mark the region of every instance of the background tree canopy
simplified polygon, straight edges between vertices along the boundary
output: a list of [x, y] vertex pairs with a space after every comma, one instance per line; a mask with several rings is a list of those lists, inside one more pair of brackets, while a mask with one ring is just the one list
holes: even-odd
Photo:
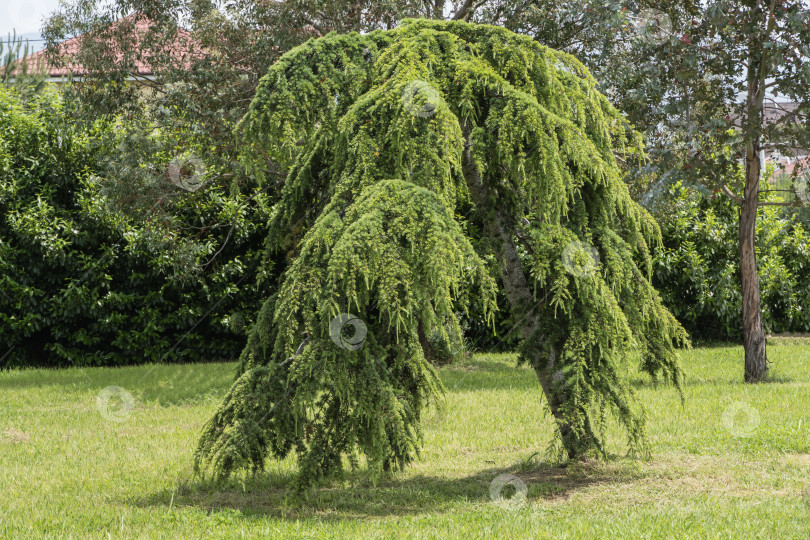
[[[268, 454], [280, 459], [293, 450], [299, 455], [302, 487], [342, 468], [345, 455], [354, 467], [363, 453], [373, 472], [405, 465], [418, 454], [419, 420], [426, 404], [442, 387], [422, 352], [428, 331], [459, 332], [454, 302], [469, 306], [473, 297], [483, 298], [483, 313], [490, 315], [498, 287], [504, 291], [521, 340], [521, 361], [534, 367], [568, 458], [604, 450], [606, 413], [613, 412], [626, 430], [631, 451], [644, 451], [644, 413], [627, 382], [628, 365], [636, 360], [649, 375], [679, 383], [681, 375], [675, 347], [686, 343], [686, 333], [666, 309], [650, 283], [653, 249], [660, 244], [660, 230], [650, 215], [631, 199], [616, 157], [628, 162], [641, 157], [640, 138], [595, 87], [595, 82], [578, 60], [500, 28], [456, 22], [408, 21], [395, 30], [327, 37], [311, 41], [285, 54], [262, 80], [249, 111], [238, 127], [245, 167], [265, 182], [279, 168], [287, 174], [269, 226], [268, 252], [288, 254], [279, 291], [266, 301], [243, 353], [237, 381], [204, 432], [197, 451], [197, 471], [211, 467], [219, 477], [239, 468], [261, 469]], [[335, 332], [349, 317], [355, 313], [367, 335], [361, 346], [340, 346], [347, 337]]]
[[[163, 157], [192, 154], [206, 165], [208, 183], [227, 186], [237, 199], [254, 196], [253, 178], [238, 165], [239, 147], [231, 129], [246, 112], [260, 79], [282, 53], [310, 38], [330, 33], [394, 28], [405, 16], [460, 20], [499, 25], [576, 56], [596, 78], [597, 86], [643, 135], [649, 160], [621, 162], [632, 197], [654, 211], [660, 223], [668, 223], [669, 186], [677, 181], [710, 197], [708, 188], [728, 187], [740, 194], [738, 170], [745, 145], [732, 118], [758, 116], [736, 97], [746, 90], [748, 53], [769, 50], [765, 73], [785, 73], [774, 80], [778, 94], [801, 104], [807, 87], [801, 51], [808, 12], [801, 2], [780, 1], [766, 9], [756, 4], [723, 1], [707, 3], [597, 0], [562, 5], [550, 0], [514, 1], [430, 1], [300, 0], [276, 2], [201, 0], [73, 0], [63, 3], [47, 21], [44, 31], [54, 53], [60, 40], [82, 33], [81, 46], [70, 55], [54, 54], [52, 60], [62, 64], [79, 63], [92, 73], [95, 83], [69, 86], [66, 95], [79, 101], [76, 117], [94, 120], [101, 114], [127, 119], [115, 159], [106, 162], [105, 196], [137, 218], [161, 213], [160, 225], [177, 233], [187, 216], [170, 205], [155, 206], [152, 201], [170, 199], [174, 188], [165, 181], [165, 168], [137, 166], [144, 163], [163, 163]], [[517, 332], [495, 340], [489, 336], [481, 305], [460, 317], [466, 336], [479, 347], [513, 349], [517, 344]], [[786, 130], [746, 121], [748, 135], [760, 129], [768, 144], [790, 147], [807, 138], [806, 122], [790, 121]], [[281, 165], [266, 164], [264, 190], [272, 200], [277, 200], [286, 173]], [[150, 87], [149, 93], [137, 92], [126, 80], [139, 77], [133, 67], [142, 63], [151, 65], [156, 77], [139, 82]], [[495, 313], [495, 327], [506, 331], [517, 323], [506, 308]], [[747, 283], [753, 285], [753, 250], [745, 249]], [[159, 145], [143, 146], [159, 128], [164, 135]], [[803, 118], [804, 105], [779, 120]], [[498, 290], [498, 306], [505, 308], [508, 303], [504, 290]], [[754, 320], [760, 309], [749, 301], [749, 320]], [[763, 367], [764, 349], [760, 355], [746, 354]], [[751, 218], [744, 237], [752, 244]], [[794, 204], [798, 201], [768, 201], [759, 204]], [[166, 42], [181, 44], [170, 55]], [[758, 381], [766, 372], [762, 369], [749, 379]], [[684, 307], [672, 305], [676, 314], [684, 313]], [[776, 327], [790, 327], [790, 321], [782, 321]]]

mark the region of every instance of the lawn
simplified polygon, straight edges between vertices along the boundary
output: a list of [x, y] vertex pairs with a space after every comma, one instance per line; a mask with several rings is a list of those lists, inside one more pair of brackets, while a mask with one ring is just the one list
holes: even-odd
[[[264, 475], [236, 479], [218, 488], [192, 478], [192, 455], [200, 429], [230, 385], [232, 364], [14, 371], [0, 374], [0, 537], [189, 538], [295, 537], [548, 538], [810, 538], [810, 443], [810, 340], [783, 339], [772, 341], [769, 350], [775, 382], [750, 387], [741, 383], [742, 348], [734, 346], [702, 347], [683, 353], [687, 374], [684, 404], [673, 387], [655, 387], [639, 376], [633, 382], [649, 413], [648, 431], [652, 460], [625, 458], [621, 435], [611, 427], [613, 460], [556, 466], [544, 457], [553, 431], [532, 371], [514, 367], [514, 355], [475, 355], [469, 362], [440, 370], [447, 390], [445, 401], [426, 418], [423, 458], [406, 471], [373, 484], [359, 471], [309, 494], [307, 500], [293, 499], [288, 489], [294, 474], [294, 461], [270, 462]], [[527, 488], [527, 498], [492, 501], [492, 481], [504, 474], [514, 475]], [[123, 394], [114, 392], [106, 409], [110, 386], [125, 388], [134, 401], [117, 404]], [[507, 486], [502, 493], [506, 497], [515, 490]]]

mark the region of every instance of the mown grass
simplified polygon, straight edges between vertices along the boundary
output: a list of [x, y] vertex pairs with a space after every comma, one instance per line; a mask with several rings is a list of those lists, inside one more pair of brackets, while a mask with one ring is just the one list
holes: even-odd
[[[307, 500], [293, 499], [288, 491], [295, 469], [293, 460], [268, 464], [267, 473], [255, 478], [237, 478], [223, 486], [212, 486], [191, 477], [192, 456], [198, 433], [231, 383], [232, 364], [16, 371], [0, 374], [0, 537], [185, 538], [297, 537], [528, 538], [810, 538], [810, 445], [810, 340], [784, 339], [770, 343], [774, 382], [750, 387], [741, 383], [741, 348], [732, 346], [702, 347], [683, 353], [687, 374], [684, 404], [673, 388], [652, 385], [640, 376], [632, 381], [649, 412], [648, 433], [653, 459], [644, 461], [625, 457], [620, 432], [611, 427], [613, 460], [557, 466], [543, 458], [552, 433], [532, 371], [514, 367], [513, 355], [477, 355], [465, 364], [440, 370], [448, 391], [443, 407], [432, 411], [427, 420], [423, 457], [414, 467], [373, 484], [359, 471], [310, 493]], [[107, 386], [123, 387], [135, 397], [135, 408], [119, 422], [104, 419], [97, 406], [98, 393]], [[515, 474], [527, 487], [526, 503], [500, 504], [490, 499], [490, 483], [501, 474]], [[738, 402], [743, 414], [725, 419], [723, 413]]]

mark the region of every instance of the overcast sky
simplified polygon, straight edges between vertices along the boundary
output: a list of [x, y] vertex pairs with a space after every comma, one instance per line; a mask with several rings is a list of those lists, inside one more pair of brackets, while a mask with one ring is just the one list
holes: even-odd
[[39, 32], [43, 20], [47, 15], [58, 7], [59, 0], [0, 0], [0, 37], [5, 39], [9, 33], [16, 29], [18, 34], [26, 34], [34, 32]]

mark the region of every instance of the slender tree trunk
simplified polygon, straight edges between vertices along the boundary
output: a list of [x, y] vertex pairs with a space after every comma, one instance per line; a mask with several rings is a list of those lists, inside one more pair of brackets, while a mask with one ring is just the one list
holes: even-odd
[[747, 102], [747, 117], [743, 126], [746, 132], [745, 181], [744, 195], [740, 211], [739, 228], [743, 327], [745, 358], [745, 370], [744, 377], [746, 382], [755, 383], [765, 380], [767, 372], [766, 342], [762, 325], [760, 289], [755, 248], [757, 215], [759, 186], [762, 166], [760, 157], [762, 110], [764, 99], [764, 74], [762, 69], [763, 61], [760, 51], [752, 51], [749, 64]]
[[[538, 324], [534, 298], [521, 264], [512, 234], [503, 215], [496, 209], [490, 219], [485, 219], [485, 231], [487, 235], [501, 245], [500, 260], [501, 276], [513, 316], [518, 320], [518, 329], [523, 342], [533, 338], [537, 341]], [[561, 406], [564, 401], [553, 382], [553, 377], [558, 370], [555, 366], [555, 352], [551, 349], [537, 348], [523, 352], [535, 372], [551, 412], [559, 429], [563, 446], [569, 458], [574, 459], [594, 447], [593, 440], [573, 429], [563, 413]], [[464, 126], [465, 148], [462, 159], [462, 164], [465, 177], [475, 203], [483, 212], [492, 206], [487, 190], [479, 171], [471, 155], [470, 127]]]
[[741, 267], [742, 308], [745, 358], [745, 381], [754, 383], [763, 381], [767, 375], [767, 364], [766, 345], [761, 316], [761, 298], [755, 248], [755, 236], [758, 200], [759, 181], [761, 165], [756, 144], [750, 144], [749, 154], [746, 158], [746, 181], [745, 194], [740, 211], [739, 231]]

